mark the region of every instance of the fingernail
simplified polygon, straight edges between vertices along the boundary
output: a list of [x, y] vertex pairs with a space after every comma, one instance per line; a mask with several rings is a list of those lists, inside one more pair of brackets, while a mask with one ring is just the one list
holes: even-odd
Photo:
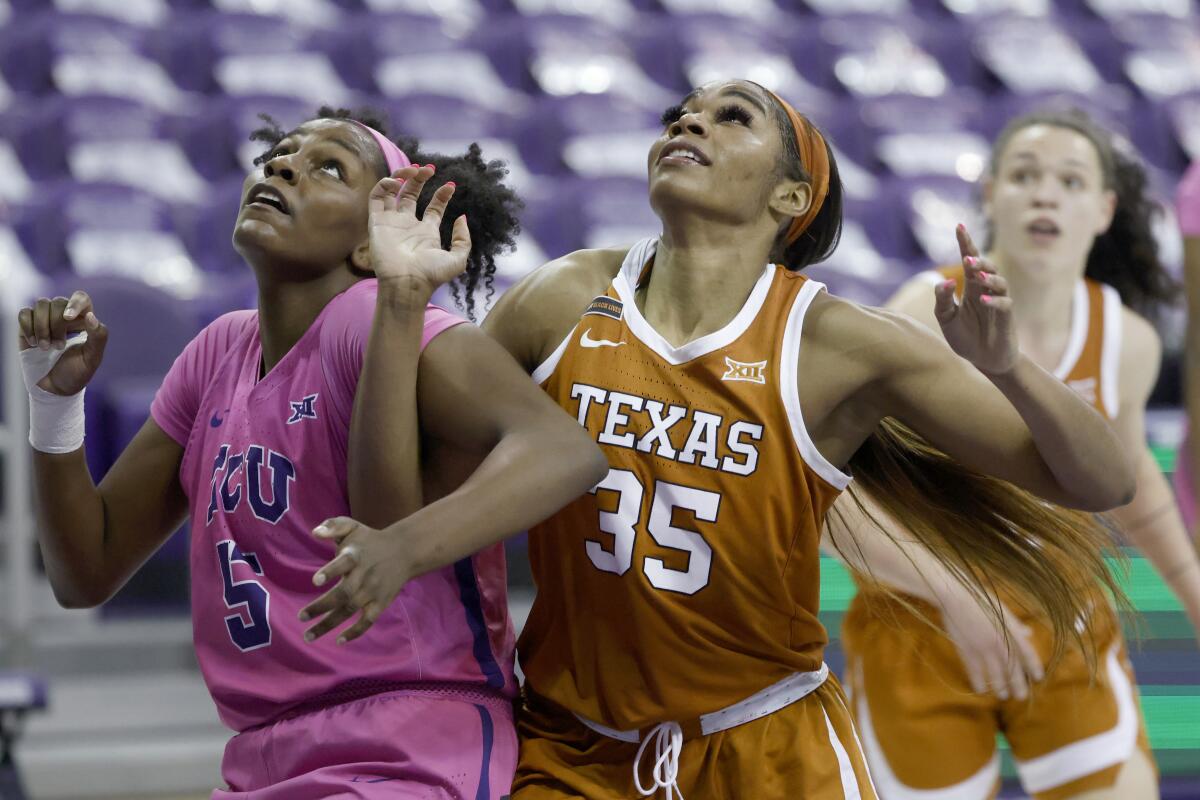
[[298, 617], [300, 621], [305, 622], [310, 619], [310, 614], [303, 611], [299, 613]]
[[337, 639], [337, 643], [340, 647], [340, 645], [344, 645], [347, 641], [345, 637], [343, 636], [344, 637], [340, 637]]
[[950, 279], [945, 281], [941, 284], [942, 288], [948, 288], [956, 286], [956, 280]]
[[446, 185], [450, 186], [451, 187], [456, 187], [456, 183], [453, 181], [447, 181]]
[[329, 528], [324, 525], [320, 525], [314, 528], [314, 533], [318, 535], [328, 535], [330, 532]]
[[973, 267], [977, 267], [977, 259], [972, 256], [967, 256], [964, 260], [967, 265]]
[[313, 581], [314, 585], [318, 586], [322, 586], [326, 581], [326, 577], [323, 573], [319, 573], [314, 576]]
[[986, 295], [981, 295], [980, 299], [982, 303], [990, 305], [993, 300], [992, 296]]
[[305, 640], [309, 642], [313, 641], [315, 637], [313, 633], [307, 631], [304, 636]]
[[64, 311], [64, 319], [74, 319], [76, 313], [74, 309], [68, 309]]
[[964, 224], [960, 222], [960, 223], [957, 224], [957, 229], [961, 231], [965, 231], [965, 224]]

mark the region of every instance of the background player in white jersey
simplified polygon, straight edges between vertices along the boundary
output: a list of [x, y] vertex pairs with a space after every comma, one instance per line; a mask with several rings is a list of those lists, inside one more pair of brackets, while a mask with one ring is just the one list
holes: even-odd
[[[992, 614], [942, 564], [918, 548], [896, 549], [896, 542], [910, 538], [898, 522], [874, 508], [893, 535], [879, 537], [848, 495], [831, 514], [830, 530], [841, 551], [887, 587], [865, 580], [842, 626], [853, 704], [880, 795], [885, 800], [918, 800], [933, 791], [968, 800], [994, 796], [1000, 780], [996, 733], [1007, 736], [1026, 790], [1038, 798], [1153, 798], [1158, 793], [1119, 622], [1109, 601], [1101, 597], [1079, 624], [1087, 627], [1102, 669], [1092, 678], [1085, 654], [1075, 647], [1047, 671], [1050, 643], [1044, 618], [1034, 612], [1020, 590], [995, 579], [990, 585]], [[1200, 568], [1167, 481], [1145, 442], [1144, 410], [1162, 361], [1159, 337], [1144, 317], [1176, 297], [1177, 285], [1160, 262], [1150, 223], [1157, 207], [1147, 194], [1145, 169], [1118, 146], [1111, 134], [1081, 112], [1041, 112], [1014, 119], [998, 137], [983, 188], [983, 205], [991, 232], [988, 255], [997, 268], [995, 279], [1014, 299], [1014, 321], [1022, 349], [1109, 418], [1138, 466], [1138, 491], [1132, 503], [1112, 513], [1119, 530], [1147, 556], [1200, 632]], [[929, 284], [962, 277], [949, 269], [921, 274], [901, 289], [888, 305], [935, 329], [937, 324], [927, 301]], [[886, 594], [897, 587], [907, 593], [911, 608]]]
[[[258, 310], [228, 313], [200, 333], [177, 360], [156, 397], [151, 416], [97, 488], [89, 477], [82, 448], [82, 391], [101, 363], [107, 334], [86, 294], [41, 301], [20, 312], [20, 342], [31, 397], [38, 535], [49, 578], [60, 603], [74, 608], [98, 605], [108, 599], [186, 517], [191, 517], [191, 609], [199, 664], [223, 721], [238, 733], [227, 746], [217, 798], [300, 799], [413, 795], [494, 800], [507, 794], [517, 752], [510, 708], [515, 689], [501, 537], [530, 525], [589, 487], [602, 475], [600, 456], [576, 425], [530, 384], [511, 358], [472, 326], [427, 303], [432, 291], [467, 267], [468, 291], [493, 272], [495, 254], [513, 240], [518, 205], [498, 163], [484, 163], [475, 147], [463, 158], [408, 154], [436, 163], [443, 187], [426, 190], [435, 165], [414, 166], [377, 123], [329, 109], [292, 131], [267, 129], [258, 134], [272, 146], [246, 181], [233, 237], [260, 289]], [[319, 598], [324, 577], [314, 577], [336, 549], [311, 529], [329, 517], [354, 513], [377, 525], [406, 518], [387, 536], [341, 542], [341, 565], [392, 554], [388, 570], [355, 571]], [[473, 476], [451, 495], [439, 464], [459, 451], [486, 456]], [[338, 638], [320, 636], [357, 613], [358, 620]], [[64, 348], [68, 333], [87, 331], [87, 341]]]

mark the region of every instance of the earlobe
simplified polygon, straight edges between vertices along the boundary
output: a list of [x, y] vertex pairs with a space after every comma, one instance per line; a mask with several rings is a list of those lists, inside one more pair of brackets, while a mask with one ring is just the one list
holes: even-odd
[[358, 270], [369, 272], [373, 272], [369, 239], [364, 239], [353, 251], [350, 258], [351, 265]]

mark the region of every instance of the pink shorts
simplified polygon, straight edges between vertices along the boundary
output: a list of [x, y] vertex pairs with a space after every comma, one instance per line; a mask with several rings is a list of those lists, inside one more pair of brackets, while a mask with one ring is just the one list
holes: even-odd
[[221, 772], [228, 788], [214, 791], [211, 800], [322, 800], [338, 798], [413, 800], [504, 800], [508, 797], [517, 761], [517, 745], [511, 701], [481, 692], [440, 692], [402, 690], [380, 694], [308, 712], [233, 736], [225, 750]]

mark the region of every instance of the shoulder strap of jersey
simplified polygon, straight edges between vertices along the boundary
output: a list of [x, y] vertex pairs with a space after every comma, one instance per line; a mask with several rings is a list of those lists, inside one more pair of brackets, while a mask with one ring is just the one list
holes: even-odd
[[[623, 315], [623, 303], [631, 301], [633, 289], [637, 284], [642, 269], [657, 247], [658, 238], [648, 238], [635, 243], [628, 251], [619, 271], [605, 294], [597, 296], [581, 314], [581, 318], [594, 314], [620, 320]], [[578, 328], [578, 321], [558, 345], [551, 355], [532, 372], [531, 376], [538, 385], [542, 384], [552, 375]]]
[[1102, 303], [1101, 322], [1103, 334], [1100, 363], [1100, 397], [1109, 418], [1115, 420], [1119, 411], [1119, 376], [1122, 341], [1123, 307], [1120, 296], [1116, 289], [1106, 284], [1101, 284]]

